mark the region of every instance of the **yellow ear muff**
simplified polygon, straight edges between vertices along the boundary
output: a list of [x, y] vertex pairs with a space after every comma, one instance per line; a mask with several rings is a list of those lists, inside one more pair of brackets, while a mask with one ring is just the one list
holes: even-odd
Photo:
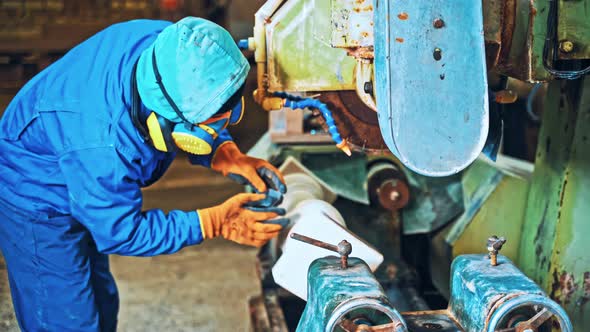
[[168, 151], [161, 127], [156, 114], [152, 112], [149, 116], [146, 122], [148, 128], [149, 134], [154, 146], [156, 149], [164, 152], [168, 152]]
[[186, 152], [197, 155], [209, 155], [212, 151], [212, 147], [209, 142], [201, 138], [195, 136], [188, 133], [176, 131], [172, 133], [172, 137], [174, 141], [178, 148]]

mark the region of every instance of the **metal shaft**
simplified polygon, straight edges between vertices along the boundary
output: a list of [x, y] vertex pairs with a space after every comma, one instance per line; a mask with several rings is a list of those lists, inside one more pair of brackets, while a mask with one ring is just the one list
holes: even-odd
[[293, 233], [289, 236], [294, 239], [303, 242], [331, 251], [338, 253], [338, 247], [334, 245], [329, 244], [322, 241], [311, 238], [297, 233]]

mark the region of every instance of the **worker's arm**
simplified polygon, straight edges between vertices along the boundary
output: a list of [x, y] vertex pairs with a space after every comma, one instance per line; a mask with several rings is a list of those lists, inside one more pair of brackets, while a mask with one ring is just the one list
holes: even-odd
[[71, 211], [72, 216], [85, 226], [90, 232], [100, 252], [133, 256], [148, 256], [173, 253], [186, 246], [200, 243], [203, 239], [198, 213], [194, 211], [188, 212], [173, 210], [167, 214], [158, 208], [142, 212], [142, 194], [138, 183], [136, 165], [124, 157], [113, 147], [99, 147], [70, 151], [61, 155], [59, 163], [67, 184]]
[[72, 216], [85, 226], [90, 232], [100, 252], [104, 253], [134, 256], [148, 256], [173, 253], [186, 246], [200, 243], [203, 239], [220, 236], [238, 243], [259, 247], [278, 234], [282, 226], [264, 222], [285, 213], [283, 209], [269, 208], [256, 210], [245, 208], [246, 204], [262, 200], [265, 195], [245, 194], [236, 195], [220, 205], [189, 212], [174, 210], [167, 214], [158, 208], [142, 212], [142, 194], [136, 177], [138, 165], [123, 157], [114, 147], [101, 147], [75, 150], [63, 154], [60, 159], [60, 167], [66, 179]]
[[218, 137], [214, 141], [212, 147], [212, 152], [207, 155], [195, 155], [189, 154], [189, 161], [194, 165], [200, 165], [211, 169], [211, 164], [213, 156], [216, 154], [218, 148], [225, 142], [232, 141], [232, 137], [227, 129], [225, 129], [219, 132]]

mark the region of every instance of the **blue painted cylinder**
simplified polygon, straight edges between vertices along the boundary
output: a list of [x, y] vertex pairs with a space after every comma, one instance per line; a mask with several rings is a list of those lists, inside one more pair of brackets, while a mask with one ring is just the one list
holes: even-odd
[[308, 273], [308, 301], [297, 328], [298, 332], [318, 331], [332, 332], [344, 316], [352, 319], [357, 316], [370, 319], [374, 325], [386, 324], [393, 322], [398, 323], [393, 332], [406, 332], [407, 328], [403, 319], [397, 310], [393, 308], [383, 290], [365, 262], [357, 258], [348, 258], [349, 267], [343, 270], [340, 265], [340, 258], [331, 256], [315, 260], [310, 266]]
[[539, 286], [525, 275], [505, 256], [498, 255], [498, 266], [492, 266], [486, 255], [461, 255], [454, 260], [451, 269], [451, 301], [449, 305], [451, 312], [466, 331], [481, 331], [492, 332], [508, 326], [501, 326], [517, 313], [527, 308], [538, 308], [533, 313], [546, 308], [555, 315], [561, 327], [561, 331], [569, 332], [573, 331], [571, 323], [565, 311], [555, 302], [550, 299]]

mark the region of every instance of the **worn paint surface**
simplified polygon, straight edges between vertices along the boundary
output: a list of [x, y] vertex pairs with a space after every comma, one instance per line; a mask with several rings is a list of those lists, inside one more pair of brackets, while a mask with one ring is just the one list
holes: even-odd
[[590, 307], [587, 303], [589, 298], [590, 254], [590, 240], [588, 242], [590, 206], [587, 201], [590, 196], [590, 79], [550, 83], [539, 140], [539, 144], [531, 189], [528, 200], [528, 208], [522, 236], [519, 263], [525, 273], [541, 284], [548, 293], [566, 309], [572, 320], [576, 331], [590, 331]]
[[571, 1], [567, 0], [559, 0], [559, 13], [557, 33], [557, 41], [571, 41], [574, 45], [572, 52], [560, 52], [558, 56], [562, 59], [590, 59], [590, 0]]
[[[433, 176], [442, 176], [457, 173], [473, 162], [482, 150], [488, 134], [488, 105], [483, 23], [481, 1], [459, 1], [450, 6], [447, 1], [438, 0], [420, 1], [375, 1], [375, 61], [376, 95], [381, 132], [388, 147], [407, 167], [418, 173]], [[443, 28], [436, 28], [432, 22], [441, 18], [444, 22]], [[403, 38], [403, 43], [393, 41], [397, 38]]]
[[353, 57], [348, 56], [346, 50], [331, 47], [332, 30], [331, 17], [331, 5], [329, 0], [288, 0], [270, 19], [266, 26], [268, 73], [269, 90], [273, 92], [278, 91], [296, 91], [300, 92], [317, 91], [355, 90], [353, 76], [355, 61]]
[[452, 264], [451, 273], [451, 293], [450, 310], [466, 331], [487, 331], [488, 321], [493, 313], [501, 308], [508, 299], [524, 295], [545, 295], [540, 287], [527, 277], [505, 256], [498, 255], [498, 266], [491, 266], [485, 255], [464, 255], [456, 258]]
[[373, 23], [373, 0], [331, 0], [331, 13], [332, 35], [331, 43], [333, 47], [346, 48], [366, 47], [373, 46], [374, 42]]
[[[316, 260], [311, 264], [308, 274], [308, 301], [297, 328], [297, 332], [318, 331], [323, 331], [339, 306], [353, 299], [361, 299], [372, 300], [380, 303], [380, 310], [401, 317], [398, 312], [390, 305], [382, 288], [375, 278], [366, 264], [358, 258], [349, 258], [349, 269], [340, 269], [340, 257], [325, 257]], [[385, 324], [391, 321], [370, 313], [374, 310], [368, 310], [363, 314], [369, 314], [368, 318], [377, 319], [374, 324]]]

